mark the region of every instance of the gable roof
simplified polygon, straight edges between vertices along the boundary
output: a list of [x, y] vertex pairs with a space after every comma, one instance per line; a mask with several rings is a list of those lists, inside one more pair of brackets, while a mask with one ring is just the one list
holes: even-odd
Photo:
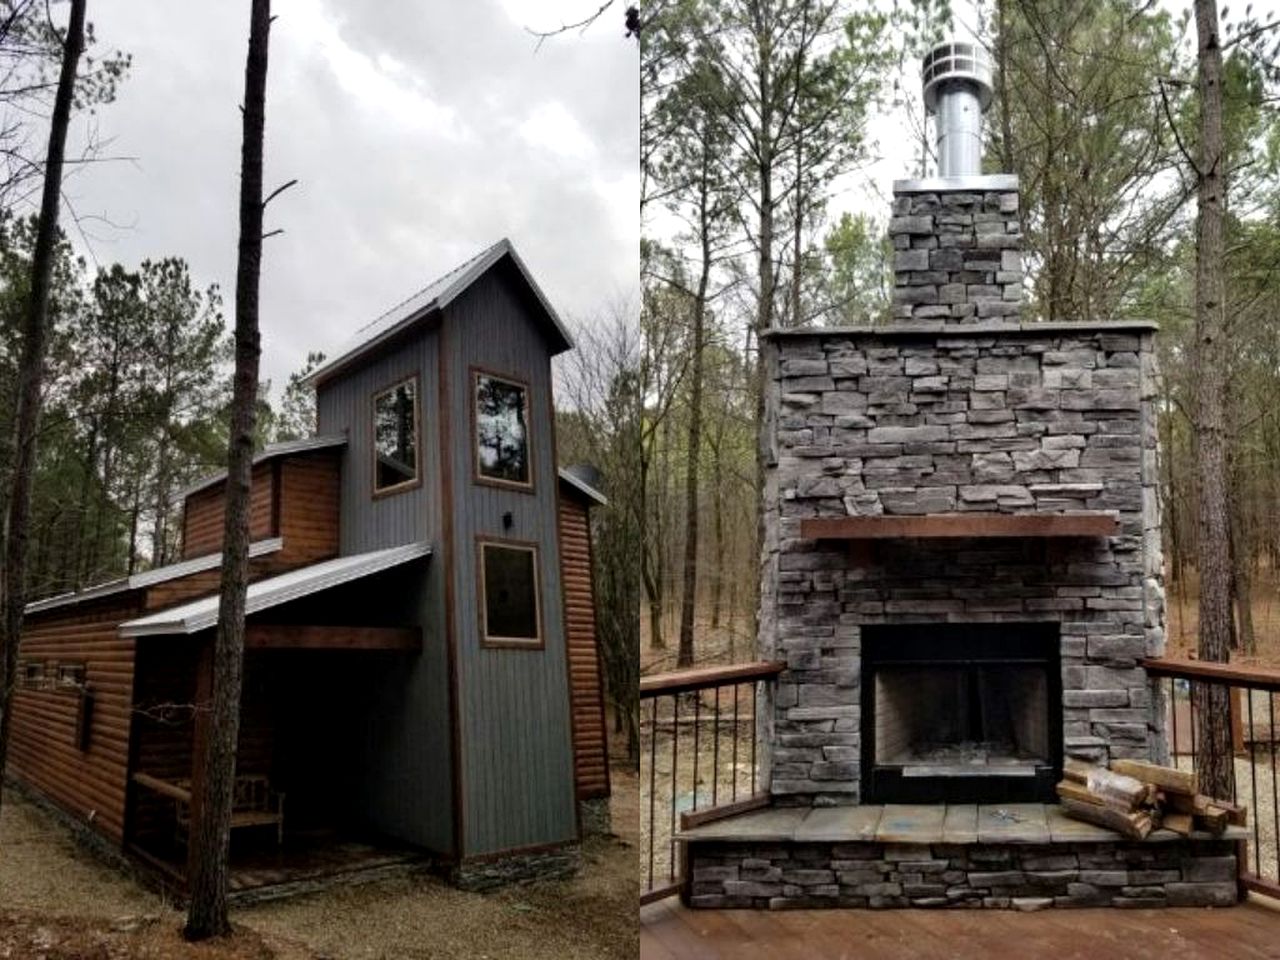
[[[347, 443], [346, 435], [321, 435], [266, 445], [252, 460], [253, 467], [277, 458], [320, 449], [342, 446]], [[179, 501], [195, 493], [220, 483], [225, 480], [227, 473], [225, 469], [208, 475], [174, 494], [173, 499]]]
[[[277, 576], [252, 583], [247, 588], [245, 614], [252, 614], [376, 573], [431, 554], [431, 546], [423, 541], [402, 546], [342, 557], [299, 568]], [[220, 600], [218, 593], [120, 624], [119, 634], [124, 637], [193, 633], [217, 625]]]
[[556, 354], [574, 346], [571, 336], [510, 241], [504, 238], [451, 270], [363, 327], [332, 357], [302, 380], [304, 384], [315, 386], [425, 318], [441, 310], [463, 293], [476, 281], [505, 258], [509, 258], [535, 298], [549, 324], [549, 336]]
[[[221, 565], [222, 553], [214, 553], [98, 584], [79, 591], [65, 593], [27, 604], [25, 608], [25, 614], [32, 614], [132, 590], [142, 589], [185, 576], [215, 569]], [[250, 543], [249, 556], [255, 558], [281, 550], [284, 542], [277, 537]]]

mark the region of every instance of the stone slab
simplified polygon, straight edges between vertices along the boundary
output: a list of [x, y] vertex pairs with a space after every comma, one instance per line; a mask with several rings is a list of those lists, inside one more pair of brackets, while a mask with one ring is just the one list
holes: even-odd
[[947, 805], [943, 824], [942, 841], [951, 844], [972, 844], [978, 841], [977, 821], [978, 817], [978, 808], [976, 804]]
[[989, 804], [979, 805], [977, 823], [979, 843], [1047, 843], [1051, 840], [1046, 820], [1045, 804]]
[[796, 842], [832, 842], [871, 841], [876, 838], [877, 828], [882, 817], [883, 807], [876, 805], [814, 808], [797, 827], [793, 836]]
[[880, 842], [891, 843], [927, 843], [938, 842], [941, 835], [946, 808], [941, 805], [885, 805], [876, 832], [875, 839]]
[[782, 842], [793, 840], [797, 828], [810, 812], [809, 808], [796, 807], [792, 808], [772, 808], [750, 812], [677, 832], [676, 840], [704, 840]]

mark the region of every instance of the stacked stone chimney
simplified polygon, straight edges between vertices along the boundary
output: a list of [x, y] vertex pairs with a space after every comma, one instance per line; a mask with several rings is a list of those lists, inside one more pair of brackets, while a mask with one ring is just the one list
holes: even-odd
[[889, 232], [894, 249], [893, 265], [895, 282], [892, 315], [896, 320], [961, 322], [1017, 320], [1020, 308], [1023, 278], [1017, 178], [1011, 174], [896, 182]]

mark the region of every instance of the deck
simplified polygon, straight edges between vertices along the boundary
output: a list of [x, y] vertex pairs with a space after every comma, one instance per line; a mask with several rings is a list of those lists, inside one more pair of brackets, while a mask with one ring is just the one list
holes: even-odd
[[640, 908], [640, 955], [643, 960], [790, 960], [961, 960], [981, 958], [1051, 957], [1055, 960], [1193, 960], [1197, 958], [1274, 958], [1280, 955], [1280, 908], [1253, 898], [1232, 908], [1102, 909], [1054, 910], [1032, 913], [1003, 910], [941, 911], [901, 909], [887, 910], [750, 911], [687, 910], [671, 899]]

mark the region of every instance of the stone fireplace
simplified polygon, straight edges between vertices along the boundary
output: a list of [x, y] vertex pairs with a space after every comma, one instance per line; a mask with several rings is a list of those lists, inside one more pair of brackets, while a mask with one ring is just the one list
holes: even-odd
[[946, 42], [925, 57], [926, 104], [948, 120], [938, 137], [940, 177], [896, 182], [889, 231], [895, 253], [892, 317], [871, 327], [775, 329], [760, 338], [765, 387], [763, 531], [758, 653], [786, 666], [757, 710], [768, 809], [682, 831], [690, 873], [686, 903], [717, 907], [1149, 906], [1234, 903], [1240, 827], [1222, 837], [1157, 830], [1143, 842], [1065, 816], [1054, 800], [1065, 756], [1102, 762], [1121, 757], [1168, 762], [1161, 694], [1140, 663], [1164, 650], [1164, 611], [1157, 459], [1155, 325], [1143, 322], [1033, 323], [1020, 320], [1023, 268], [1017, 179], [977, 172], [980, 114], [991, 93], [980, 49]]

